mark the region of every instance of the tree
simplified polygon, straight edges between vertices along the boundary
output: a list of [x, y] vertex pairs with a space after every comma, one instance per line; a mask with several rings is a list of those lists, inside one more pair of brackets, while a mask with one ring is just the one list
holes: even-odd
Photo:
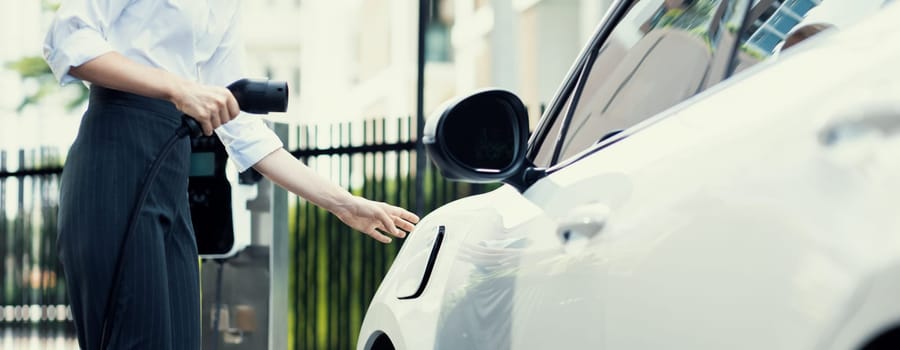
[[[42, 57], [38, 56], [26, 56], [14, 61], [8, 62], [3, 66], [17, 72], [23, 81], [33, 81], [38, 87], [35, 92], [25, 96], [17, 108], [18, 112], [30, 105], [39, 103], [42, 99], [53, 94], [61, 89], [52, 73], [50, 68]], [[70, 110], [75, 109], [88, 99], [89, 93], [87, 87], [82, 84], [71, 84], [71, 88], [79, 90], [75, 97], [66, 103], [66, 108]], [[55, 12], [59, 6], [58, 1], [50, 0], [42, 0], [42, 8], [44, 11]]]
[[[19, 112], [29, 105], [38, 103], [44, 98], [60, 90], [59, 86], [49, 67], [42, 57], [38, 56], [27, 56], [11, 62], [6, 63], [5, 67], [15, 71], [20, 75], [23, 81], [33, 80], [38, 87], [36, 91], [25, 96], [17, 108]], [[82, 84], [72, 84], [73, 87], [79, 90], [77, 96], [66, 103], [66, 108], [70, 110], [78, 107], [87, 100], [89, 92], [86, 86]]]

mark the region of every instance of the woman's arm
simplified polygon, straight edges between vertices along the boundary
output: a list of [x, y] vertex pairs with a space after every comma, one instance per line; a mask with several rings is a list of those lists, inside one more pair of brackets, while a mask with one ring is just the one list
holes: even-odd
[[[163, 70], [139, 64], [115, 52], [108, 52], [77, 67], [72, 67], [69, 72], [74, 77], [107, 87], [155, 98], [170, 100], [182, 111], [198, 120], [208, 135], [212, 134], [213, 129], [237, 116], [239, 111], [233, 95], [225, 88], [202, 85], [183, 79]], [[392, 239], [381, 232], [402, 238], [406, 234], [400, 230], [411, 231], [418, 220], [416, 215], [401, 208], [355, 196], [340, 187], [317, 174], [281, 147], [257, 162], [254, 167], [264, 175], [286, 189], [333, 213], [347, 225], [369, 235], [382, 243], [389, 243]]]
[[[418, 219], [416, 215], [405, 210], [385, 203], [373, 201], [353, 195], [334, 183], [324, 178], [287, 152], [278, 138], [260, 119], [250, 116], [241, 116], [234, 121], [216, 130], [230, 156], [240, 170], [253, 167], [275, 183], [289, 191], [333, 213], [343, 222], [352, 228], [366, 234], [383, 243], [389, 243], [392, 239], [383, 233], [396, 237], [404, 237], [405, 233], [400, 230], [411, 231]], [[201, 81], [215, 85], [224, 85], [244, 77], [245, 73], [243, 67], [244, 46], [240, 31], [240, 8], [237, 8], [219, 46], [212, 56], [200, 69]]]
[[381, 202], [372, 201], [361, 197], [354, 196], [344, 189], [319, 175], [282, 148], [277, 150], [265, 157], [253, 167], [265, 176], [286, 189], [333, 213], [342, 221], [349, 226], [366, 234], [383, 243], [391, 243], [391, 238], [381, 233], [383, 232], [401, 238], [405, 237], [405, 231], [411, 231], [419, 219], [416, 215], [404, 209]]
[[204, 85], [182, 78], [164, 70], [138, 63], [114, 51], [101, 55], [77, 67], [72, 67], [68, 73], [79, 79], [110, 88], [149, 97], [171, 101], [179, 110], [198, 121], [206, 135], [211, 135], [214, 129], [236, 117], [239, 112], [239, 106], [230, 91], [223, 87]]
[[56, 77], [64, 84], [80, 79], [96, 84], [149, 97], [168, 100], [174, 103], [178, 109], [197, 120], [208, 136], [216, 127], [234, 118], [238, 112], [238, 106], [232, 95], [223, 87], [200, 85], [165, 71], [140, 64], [116, 52], [104, 33], [116, 30], [111, 24], [116, 23], [132, 2], [131, 0], [74, 0], [63, 2], [55, 14], [43, 44], [44, 57]]

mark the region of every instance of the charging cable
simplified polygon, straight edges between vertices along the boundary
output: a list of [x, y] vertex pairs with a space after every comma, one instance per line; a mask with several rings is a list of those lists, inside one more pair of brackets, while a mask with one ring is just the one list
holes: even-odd
[[221, 302], [222, 279], [224, 264], [224, 260], [216, 259], [216, 263], [218, 264], [216, 280], [215, 297], [215, 307], [213, 321], [214, 336], [213, 337], [212, 350], [217, 350], [220, 339], [220, 324]]
[[[117, 294], [122, 267], [124, 252], [129, 238], [137, 228], [136, 223], [163, 163], [168, 157], [180, 139], [189, 136], [195, 137], [200, 135], [202, 131], [198, 122], [185, 114], [182, 118], [182, 124], [164, 145], [158, 156], [154, 159], [149, 170], [144, 179], [140, 192], [130, 215], [127, 228], [120, 242], [111, 283], [103, 313], [103, 323], [101, 337], [101, 349], [105, 349], [109, 341], [112, 317], [114, 309], [114, 296]], [[255, 79], [241, 79], [231, 84], [227, 87], [236, 99], [241, 110], [248, 113], [265, 114], [269, 112], [286, 112], [288, 100], [288, 88], [286, 82]], [[221, 281], [221, 262], [217, 284], [217, 300]], [[219, 307], [216, 311], [218, 319]]]
[[109, 322], [112, 320], [113, 305], [113, 301], [117, 291], [122, 268], [122, 261], [128, 239], [136, 229], [136, 223], [148, 196], [151, 188], [161, 168], [162, 162], [167, 159], [172, 150], [179, 140], [201, 129], [196, 121], [189, 117], [184, 116], [182, 126], [172, 135], [151, 165], [150, 170], [145, 176], [140, 193], [129, 218], [127, 229], [120, 242], [111, 286], [108, 293], [104, 314], [101, 338], [101, 349], [105, 349], [109, 340], [110, 332]]

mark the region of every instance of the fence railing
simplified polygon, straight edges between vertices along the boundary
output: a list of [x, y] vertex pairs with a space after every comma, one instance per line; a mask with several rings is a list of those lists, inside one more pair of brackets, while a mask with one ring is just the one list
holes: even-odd
[[[58, 263], [55, 246], [57, 201], [61, 163], [60, 152], [48, 149], [0, 154], [0, 256], [4, 261], [0, 283], [3, 288], [0, 297], [0, 348], [24, 348], [18, 343], [4, 343], [25, 339], [63, 342], [71, 348], [73, 332], [62, 270]], [[291, 196], [289, 225], [291, 248], [289, 339], [292, 349], [349, 349], [354, 347], [365, 311], [371, 298], [402, 244], [402, 239], [386, 246], [350, 229], [332, 215], [298, 197]], [[419, 208], [422, 215], [445, 203], [467, 195], [484, 192], [495, 187], [450, 182], [441, 177], [429, 162], [425, 169], [416, 169], [416, 143], [414, 118], [404, 117], [350, 122], [296, 126], [287, 145], [291, 153], [322, 174], [358, 195], [412, 209]], [[416, 176], [421, 177], [422, 188], [416, 188]]]
[[[365, 311], [369, 302], [402, 244], [402, 240], [384, 245], [343, 225], [337, 218], [321, 209], [295, 197], [292, 208], [291, 231], [291, 293], [292, 317], [289, 324], [295, 349], [349, 349], [354, 347]], [[487, 190], [485, 186], [446, 181], [429, 162], [426, 169], [416, 169], [416, 154], [414, 138], [415, 128], [411, 118], [398, 118], [325, 125], [299, 127], [295, 129], [296, 150], [292, 153], [317, 171], [326, 174], [358, 195], [408, 208], [423, 207], [421, 215], [449, 201]], [[416, 188], [415, 176], [423, 176], [423, 189]], [[415, 203], [418, 191], [422, 191], [423, 203]], [[323, 146], [321, 135], [329, 135], [330, 142]]]
[[69, 311], [62, 269], [58, 263], [56, 251], [56, 219], [59, 178], [61, 163], [59, 153], [52, 149], [45, 148], [36, 150], [14, 152], [0, 151], [0, 259], [4, 260], [0, 278], [0, 348], [57, 348], [74, 346], [72, 339], [74, 332]]

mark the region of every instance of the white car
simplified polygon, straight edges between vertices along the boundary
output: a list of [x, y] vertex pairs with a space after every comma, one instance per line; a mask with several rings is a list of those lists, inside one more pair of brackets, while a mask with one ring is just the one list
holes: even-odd
[[900, 4], [888, 5], [854, 25], [829, 29], [773, 57], [762, 38], [776, 31], [780, 8], [803, 1], [767, 2], [777, 10], [754, 8], [765, 1], [734, 0], [616, 1], [576, 62], [538, 126], [529, 138], [524, 106], [514, 94], [501, 90], [484, 90], [449, 104], [428, 122], [425, 141], [433, 160], [448, 178], [474, 182], [502, 181], [506, 184], [492, 192], [455, 201], [426, 216], [407, 239], [371, 303], [360, 332], [357, 349], [897, 349], [900, 338]]

